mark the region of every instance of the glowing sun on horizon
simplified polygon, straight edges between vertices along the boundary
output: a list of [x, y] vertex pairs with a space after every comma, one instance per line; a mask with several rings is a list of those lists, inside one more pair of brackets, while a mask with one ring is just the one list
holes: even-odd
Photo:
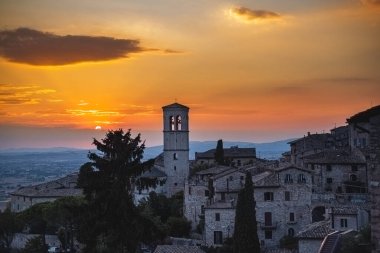
[[97, 126], [96, 125], [95, 130], [101, 130], [103, 128], [101, 126]]

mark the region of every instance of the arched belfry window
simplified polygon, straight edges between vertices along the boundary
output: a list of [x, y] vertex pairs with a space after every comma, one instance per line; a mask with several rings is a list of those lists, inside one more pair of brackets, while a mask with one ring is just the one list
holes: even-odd
[[173, 131], [175, 130], [175, 123], [174, 116], [170, 116], [169, 118], [170, 130]]
[[174, 153], [173, 156], [173, 160], [178, 160], [178, 156], [177, 153]]
[[180, 115], [177, 115], [176, 118], [176, 130], [182, 130], [182, 120]]

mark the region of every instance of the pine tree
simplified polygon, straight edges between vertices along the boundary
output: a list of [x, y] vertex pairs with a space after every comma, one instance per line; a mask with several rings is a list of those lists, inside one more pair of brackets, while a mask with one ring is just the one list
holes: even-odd
[[239, 192], [238, 197], [236, 209], [235, 222], [235, 226], [233, 238], [234, 240], [234, 253], [260, 253], [260, 245], [257, 233], [257, 228], [256, 213], [255, 208], [256, 204], [254, 198], [254, 192], [251, 173], [248, 172], [246, 176], [244, 188]]
[[[83, 215], [84, 219], [81, 225], [79, 239], [86, 244], [85, 252], [95, 252], [105, 250], [111, 252], [135, 252], [137, 245], [145, 240], [144, 238], [150, 238], [147, 233], [155, 231], [154, 223], [138, 212], [133, 200], [133, 184], [136, 183], [136, 178], [153, 165], [153, 160], [142, 162], [144, 146], [141, 142], [140, 134], [133, 138], [129, 129], [125, 134], [121, 129], [114, 131], [110, 130], [101, 141], [94, 139], [93, 144], [97, 147], [98, 152], [90, 152], [88, 156], [91, 161], [85, 164], [81, 167], [78, 181], [78, 185], [83, 189], [88, 205], [87, 212]], [[146, 186], [150, 186], [156, 182], [149, 182]], [[140, 184], [145, 182], [139, 180]]]
[[217, 142], [217, 144], [215, 154], [215, 160], [218, 165], [222, 165], [225, 164], [224, 151], [223, 144], [223, 140], [221, 139], [220, 138]]

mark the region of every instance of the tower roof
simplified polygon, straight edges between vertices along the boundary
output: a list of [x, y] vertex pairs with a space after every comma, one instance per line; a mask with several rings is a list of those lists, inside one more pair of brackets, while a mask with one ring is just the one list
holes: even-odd
[[162, 107], [163, 109], [174, 108], [178, 108], [189, 109], [189, 107], [183, 105], [178, 103], [172, 103], [174, 104], [170, 104]]

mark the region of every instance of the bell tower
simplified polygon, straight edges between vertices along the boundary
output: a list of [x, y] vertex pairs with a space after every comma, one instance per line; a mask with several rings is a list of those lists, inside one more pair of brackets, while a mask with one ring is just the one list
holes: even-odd
[[188, 116], [189, 108], [183, 105], [175, 103], [163, 107], [163, 131], [164, 141], [163, 139], [164, 147], [164, 170], [167, 176], [166, 187], [167, 196], [171, 196], [176, 193], [184, 190], [185, 182], [189, 174], [189, 118]]

